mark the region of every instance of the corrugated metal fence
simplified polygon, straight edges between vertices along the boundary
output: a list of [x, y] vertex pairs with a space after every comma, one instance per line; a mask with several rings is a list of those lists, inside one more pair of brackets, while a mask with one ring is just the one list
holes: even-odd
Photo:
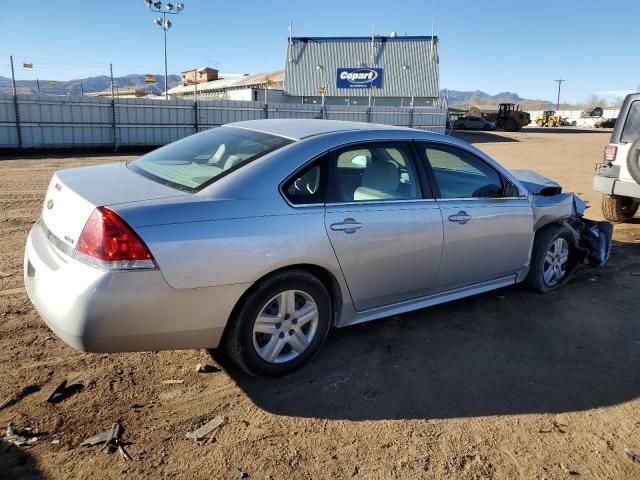
[[411, 127], [444, 133], [447, 108], [415, 107], [324, 106], [319, 105], [215, 100], [200, 100], [196, 103], [190, 100], [154, 100], [130, 98], [104, 98], [79, 96], [27, 95], [14, 95], [0, 94], [0, 148], [18, 148], [136, 146], [147, 146], [162, 145], [194, 133], [235, 121], [270, 118], [328, 119], [368, 122]]

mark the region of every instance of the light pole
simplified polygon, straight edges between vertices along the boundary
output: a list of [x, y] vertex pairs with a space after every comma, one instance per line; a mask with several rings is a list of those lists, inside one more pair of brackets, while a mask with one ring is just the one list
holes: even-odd
[[164, 82], [165, 84], [165, 100], [168, 100], [167, 57], [167, 31], [171, 28], [172, 24], [171, 21], [167, 20], [166, 15], [169, 14], [178, 15], [184, 8], [184, 3], [178, 3], [174, 4], [170, 2], [166, 4], [164, 9], [161, 1], [145, 0], [143, 1], [152, 13], [161, 13], [163, 17], [157, 17], [153, 22], [163, 30], [164, 42], [164, 56], [165, 78]]

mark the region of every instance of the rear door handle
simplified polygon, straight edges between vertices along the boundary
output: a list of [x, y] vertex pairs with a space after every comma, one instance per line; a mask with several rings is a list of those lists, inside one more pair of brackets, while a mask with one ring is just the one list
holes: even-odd
[[472, 219], [472, 216], [468, 215], [465, 211], [459, 211], [458, 213], [454, 215], [449, 215], [448, 220], [452, 222], [456, 222], [464, 225], [465, 224]]
[[331, 230], [336, 231], [342, 231], [348, 234], [355, 233], [356, 230], [362, 228], [362, 224], [358, 222], [351, 218], [346, 218], [343, 222], [331, 224], [330, 226]]

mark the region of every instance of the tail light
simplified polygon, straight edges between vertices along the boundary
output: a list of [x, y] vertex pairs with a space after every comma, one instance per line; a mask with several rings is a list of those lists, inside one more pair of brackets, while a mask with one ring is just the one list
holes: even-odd
[[105, 207], [98, 207], [92, 213], [84, 227], [77, 242], [74, 254], [74, 258], [98, 267], [109, 269], [152, 269], [157, 267], [153, 258], [147, 247], [137, 234], [113, 211]]
[[604, 153], [604, 161], [609, 162], [614, 162], [616, 158], [617, 150], [617, 146], [615, 145], [610, 144], [606, 146]]

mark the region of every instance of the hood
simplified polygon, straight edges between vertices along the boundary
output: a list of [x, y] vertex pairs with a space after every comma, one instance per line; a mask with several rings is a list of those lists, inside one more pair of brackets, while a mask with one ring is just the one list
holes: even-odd
[[531, 170], [521, 169], [510, 169], [510, 171], [522, 184], [531, 194], [545, 196], [552, 196], [560, 194], [562, 192], [562, 188], [558, 183]]

